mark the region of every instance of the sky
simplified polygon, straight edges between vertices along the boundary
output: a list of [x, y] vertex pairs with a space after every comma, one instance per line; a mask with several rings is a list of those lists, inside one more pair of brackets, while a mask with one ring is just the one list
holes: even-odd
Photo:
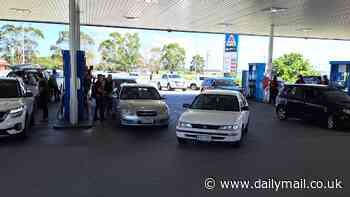
[[[177, 32], [156, 31], [150, 30], [128, 29], [99, 27], [83, 26], [80, 30], [87, 33], [95, 40], [96, 46], [94, 50], [98, 54], [98, 47], [99, 43], [106, 39], [111, 32], [118, 32], [123, 34], [127, 32], [139, 34], [141, 45], [140, 52], [144, 57], [150, 49], [156, 47], [161, 47], [166, 43], [176, 42], [186, 49], [186, 65], [189, 66], [193, 55], [200, 54], [206, 61], [209, 69], [222, 69], [223, 65], [224, 35], [220, 34], [193, 33]], [[273, 58], [277, 58], [287, 53], [294, 52], [301, 53], [305, 58], [309, 60], [316, 70], [326, 73], [330, 71], [329, 61], [350, 60], [350, 41], [328, 40], [289, 38], [284, 38], [276, 37], [274, 40], [274, 49]], [[238, 71], [248, 69], [248, 63], [253, 63], [266, 62], [268, 53], [268, 37], [256, 36], [240, 36], [238, 60]], [[23, 23], [26, 26], [31, 26], [41, 29], [45, 35], [45, 39], [37, 41], [39, 44], [38, 49], [41, 56], [46, 56], [50, 55], [50, 46], [56, 42], [59, 32], [64, 30], [68, 31], [68, 26], [55, 24], [29, 23]], [[99, 54], [93, 63], [98, 63], [100, 59]], [[10, 23], [0, 21], [0, 26]], [[17, 25], [23, 25], [20, 23], [10, 22]]]

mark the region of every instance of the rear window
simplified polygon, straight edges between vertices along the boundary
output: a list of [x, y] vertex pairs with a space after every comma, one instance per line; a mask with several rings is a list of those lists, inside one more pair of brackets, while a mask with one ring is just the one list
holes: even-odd
[[0, 98], [15, 98], [20, 97], [20, 90], [17, 81], [13, 80], [0, 80]]

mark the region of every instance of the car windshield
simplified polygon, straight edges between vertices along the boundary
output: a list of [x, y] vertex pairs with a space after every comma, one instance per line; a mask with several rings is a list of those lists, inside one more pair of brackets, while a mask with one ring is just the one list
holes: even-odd
[[228, 95], [223, 95], [207, 94], [204, 94], [197, 96], [193, 102], [190, 108], [192, 109], [207, 110], [226, 111], [239, 111], [239, 102], [237, 97], [236, 96]]
[[169, 78], [172, 78], [177, 79], [182, 78], [178, 75], [169, 75]]
[[122, 90], [121, 94], [120, 99], [125, 100], [141, 99], [150, 100], [160, 100], [161, 98], [157, 90], [153, 87], [123, 87]]
[[350, 103], [350, 97], [344, 92], [343, 91], [330, 89], [331, 90], [324, 91], [324, 93], [325, 97], [326, 97], [330, 100], [336, 102], [341, 102]]
[[20, 91], [16, 81], [12, 80], [1, 80], [0, 83], [0, 98], [16, 98], [20, 96]]
[[223, 80], [214, 80], [213, 85], [214, 86], [235, 86], [234, 82], [231, 80], [227, 80], [221, 79]]

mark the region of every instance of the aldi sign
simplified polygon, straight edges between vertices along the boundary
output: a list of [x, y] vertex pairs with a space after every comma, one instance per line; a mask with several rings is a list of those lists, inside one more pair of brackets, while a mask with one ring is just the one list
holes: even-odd
[[233, 34], [229, 33], [225, 35], [225, 52], [237, 52], [238, 44], [238, 36], [237, 34]]
[[224, 62], [223, 69], [224, 73], [226, 73], [230, 75], [236, 75], [237, 73], [238, 53], [238, 46], [239, 38], [238, 34], [235, 34], [229, 33], [225, 35], [225, 42], [224, 59], [223, 64]]

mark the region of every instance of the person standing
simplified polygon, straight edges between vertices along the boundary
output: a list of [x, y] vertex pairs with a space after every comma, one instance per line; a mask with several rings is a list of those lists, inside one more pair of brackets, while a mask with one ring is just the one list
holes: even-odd
[[42, 108], [43, 113], [43, 117], [42, 121], [46, 122], [47, 120], [48, 122], [48, 109], [49, 93], [49, 89], [47, 80], [44, 77], [42, 73], [40, 73], [38, 74], [39, 80], [38, 84], [39, 94], [39, 103], [41, 110]]
[[302, 74], [298, 75], [298, 80], [297, 78], [296, 84], [305, 84], [305, 82], [302, 75], [300, 75]]
[[106, 104], [107, 113], [110, 114], [112, 107], [112, 99], [113, 85], [113, 81], [112, 76], [110, 73], [105, 81], [105, 85], [104, 87], [105, 93], [105, 106]]
[[94, 121], [98, 120], [98, 117], [97, 117], [99, 114], [99, 119], [100, 121], [104, 121], [104, 84], [103, 77], [102, 75], [98, 75], [97, 80], [94, 84], [93, 89], [93, 94], [95, 98], [96, 102], [96, 106], [94, 114]]
[[278, 83], [277, 76], [274, 76], [272, 81], [270, 83], [270, 103], [273, 103], [274, 105], [278, 92]]
[[329, 80], [327, 76], [328, 75], [324, 75], [323, 77], [322, 84], [325, 85], [329, 85]]

